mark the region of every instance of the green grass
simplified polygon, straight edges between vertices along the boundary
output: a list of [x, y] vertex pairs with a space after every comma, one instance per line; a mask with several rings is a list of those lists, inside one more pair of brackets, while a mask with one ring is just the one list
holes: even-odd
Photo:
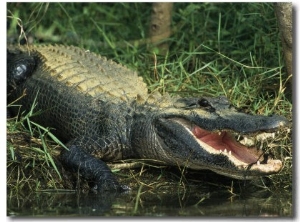
[[[47, 187], [56, 188], [61, 186], [62, 177], [56, 163], [55, 159], [61, 147], [66, 148], [51, 132], [50, 130], [32, 121], [32, 117], [42, 114], [40, 112], [35, 110], [36, 103], [34, 102], [29, 112], [20, 114], [20, 118], [9, 118], [7, 122], [7, 158], [7, 173], [8, 171], [7, 180], [8, 189], [17, 191], [17, 193], [21, 190], [39, 190], [47, 188]], [[17, 101], [7, 105], [7, 108], [18, 107]]]
[[[48, 43], [72, 44], [100, 54], [138, 71], [148, 85], [150, 91], [157, 90], [162, 93], [184, 96], [197, 96], [202, 95], [215, 96], [224, 95], [228, 97], [234, 105], [250, 113], [267, 115], [274, 114], [284, 115], [291, 120], [292, 116], [291, 88], [288, 87], [289, 76], [286, 75], [282, 55], [281, 41], [272, 3], [175, 3], [173, 9], [172, 27], [173, 35], [167, 40], [169, 44], [169, 52], [165, 55], [157, 54], [158, 50], [147, 44], [148, 25], [151, 13], [151, 4], [147, 3], [13, 3], [7, 3], [9, 25], [8, 30], [8, 42], [18, 41], [19, 37], [24, 38], [25, 34], [27, 39], [35, 44]], [[276, 157], [285, 160], [285, 167], [281, 173], [270, 177], [276, 186], [291, 189], [292, 185], [292, 145], [290, 132], [282, 135], [277, 141], [277, 146], [274, 150]], [[13, 150], [17, 147], [12, 143], [7, 143], [13, 160], [15, 155]], [[51, 136], [48, 131], [38, 126], [39, 134]], [[18, 23], [25, 31], [14, 28]], [[14, 133], [9, 126], [8, 133]], [[50, 159], [47, 164], [53, 165]], [[45, 153], [50, 149], [44, 148]]]

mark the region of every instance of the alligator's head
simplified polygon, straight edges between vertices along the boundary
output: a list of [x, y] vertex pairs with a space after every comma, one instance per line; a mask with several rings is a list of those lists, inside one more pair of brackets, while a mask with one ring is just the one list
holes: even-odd
[[[132, 139], [137, 146], [142, 147], [152, 147], [147, 150], [143, 149], [140, 153], [141, 157], [152, 157], [164, 161], [170, 164], [183, 166], [194, 169], [208, 169], [220, 174], [239, 179], [251, 179], [255, 176], [260, 176], [278, 173], [282, 167], [282, 161], [271, 158], [260, 149], [254, 146], [249, 147], [241, 143], [236, 139], [236, 135], [256, 135], [267, 132], [270, 133], [278, 131], [280, 128], [289, 125], [288, 120], [281, 116], [268, 116], [252, 115], [241, 112], [234, 108], [225, 97], [209, 98], [204, 97], [202, 98], [182, 98], [173, 103], [173, 107], [164, 108], [156, 112], [151, 119], [151, 127], [144, 131], [139, 127], [135, 128], [141, 132], [133, 135], [144, 135], [144, 138], [139, 137]], [[149, 139], [144, 139], [150, 134]], [[152, 143], [152, 145], [147, 144], [145, 143]]]

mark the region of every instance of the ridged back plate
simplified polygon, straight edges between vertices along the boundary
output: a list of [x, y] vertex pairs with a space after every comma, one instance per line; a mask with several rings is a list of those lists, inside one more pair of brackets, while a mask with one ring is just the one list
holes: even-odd
[[109, 97], [117, 97], [123, 100], [139, 98], [147, 99], [147, 88], [141, 77], [138, 77], [137, 73], [123, 66], [96, 54], [73, 46], [53, 45], [47, 45], [43, 46], [37, 46], [21, 47], [21, 51], [26, 51], [37, 57], [43, 61], [39, 69], [34, 75], [38, 75], [42, 76], [47, 75], [48, 79], [50, 75], [52, 80], [62, 83], [68, 87], [74, 88], [84, 94], [88, 94], [94, 97], [103, 96], [103, 94]]

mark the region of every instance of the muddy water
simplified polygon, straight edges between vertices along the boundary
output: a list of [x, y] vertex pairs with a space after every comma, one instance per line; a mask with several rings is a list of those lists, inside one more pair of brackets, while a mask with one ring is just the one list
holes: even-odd
[[141, 186], [127, 193], [119, 194], [111, 193], [91, 194], [80, 194], [73, 192], [37, 192], [29, 194], [17, 194], [8, 193], [7, 202], [7, 215], [10, 216], [22, 217], [27, 216], [39, 217], [74, 216], [143, 216], [152, 217], [171, 216], [228, 217], [293, 217], [292, 193], [287, 191], [277, 192], [271, 192], [265, 189], [250, 191], [245, 188], [241, 191], [237, 192], [233, 192], [225, 188], [213, 188], [201, 185], [197, 186], [174, 188], [167, 187], [158, 189], [150, 189], [144, 186]]

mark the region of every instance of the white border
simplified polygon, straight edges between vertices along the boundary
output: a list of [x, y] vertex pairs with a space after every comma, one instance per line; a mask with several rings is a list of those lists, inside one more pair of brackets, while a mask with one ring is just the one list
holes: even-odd
[[[2, 153], [1, 158], [2, 158], [1, 165], [1, 175], [2, 179], [0, 184], [2, 192], [5, 196], [1, 198], [1, 216], [5, 218], [7, 222], [8, 221], [15, 220], [22, 221], [26, 221], [27, 219], [18, 219], [11, 217], [7, 217], [7, 207], [6, 184], [6, 13], [6, 2], [0, 1], [0, 14], [4, 17], [0, 21], [0, 26], [1, 32], [4, 36], [0, 38], [1, 44], [1, 52], [5, 55], [1, 57], [1, 63], [2, 71], [0, 74], [0, 90], [1, 104], [2, 106], [0, 114], [1, 115], [0, 132], [3, 137], [0, 141], [0, 148]], [[293, 160], [294, 164], [294, 185], [293, 183], [294, 190], [293, 207], [295, 212], [294, 213], [295, 217], [293, 219], [285, 218], [277, 218], [282, 221], [298, 220], [298, 211], [300, 210], [298, 204], [298, 180], [299, 164], [297, 164], [298, 160], [297, 149], [299, 135], [298, 128], [298, 123], [297, 114], [299, 109], [298, 94], [299, 76], [298, 78], [296, 72], [298, 68], [297, 65], [294, 65], [294, 74], [293, 78], [294, 84], [294, 95], [293, 107], [294, 119], [294, 125], [293, 129], [294, 133], [294, 148], [293, 152], [294, 156]], [[297, 45], [298, 35], [296, 30], [298, 30], [299, 26], [298, 3], [297, 1], [293, 1], [294, 15], [294, 25], [293, 29], [295, 38], [293, 39], [294, 55], [294, 64], [299, 64], [298, 43]], [[177, 219], [183, 220], [194, 221], [201, 220], [201, 217], [197, 218], [187, 218], [181, 217]], [[52, 219], [58, 221], [65, 221], [71, 218], [67, 218], [63, 219]], [[274, 217], [269, 219], [264, 219], [264, 221], [274, 221]], [[82, 219], [76, 219], [76, 221], [85, 221], [88, 219], [84, 218]], [[38, 219], [28, 218], [30, 220], [42, 220], [43, 218]], [[159, 218], [153, 218], [153, 220], [160, 221]], [[217, 221], [217, 219], [209, 219], [209, 221]], [[233, 1], [222, 0], [222, 2], [231, 2]], [[101, 218], [101, 220], [106, 220], [105, 218]], [[221, 2], [219, 1], [210, 1], [213, 2]], [[274, 2], [272, 1], [263, 1], [266, 2]], [[292, 2], [290, 1], [281, 1], [284, 2]], [[140, 220], [143, 218], [135, 218]], [[247, 220], [253, 220], [248, 218], [247, 218]], [[69, 2], [67, 1], [60, 1], [63, 2]], [[179, 2], [177, 1], [170, 1], [173, 2]], [[53, 221], [48, 218], [47, 220]], [[125, 0], [124, 2], [130, 2]], [[16, 2], [22, 2], [21, 0]]]

